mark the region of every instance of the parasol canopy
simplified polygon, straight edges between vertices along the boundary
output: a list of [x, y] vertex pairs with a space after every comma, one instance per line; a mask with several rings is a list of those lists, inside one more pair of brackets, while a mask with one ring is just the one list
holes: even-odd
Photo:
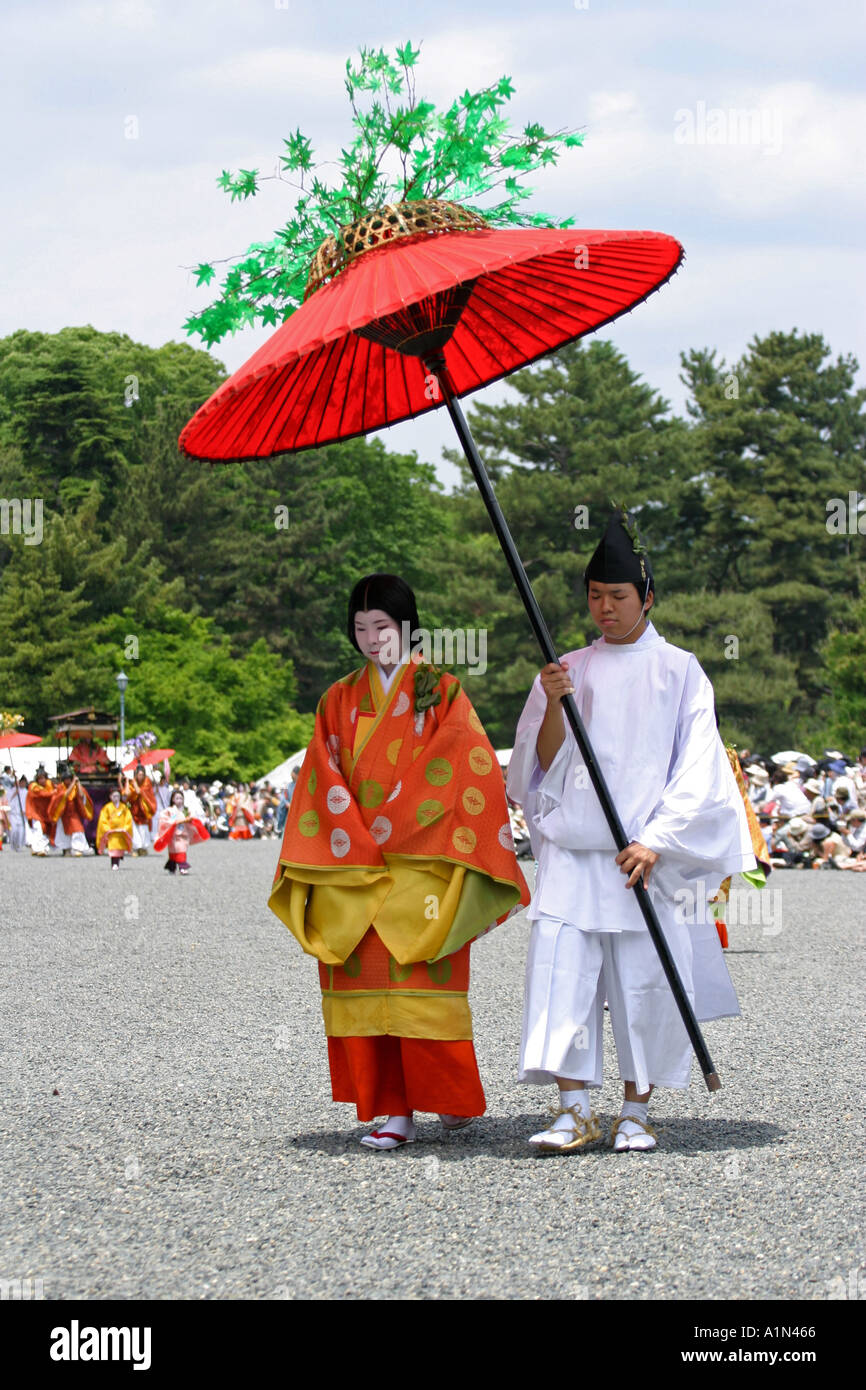
[[161, 761], [166, 760], [175, 754], [175, 750], [171, 749], [164, 749], [154, 748], [145, 751], [130, 762], [123, 766], [123, 771], [128, 771], [132, 770], [139, 765], [146, 766], [153, 765]]
[[6, 732], [0, 733], [0, 749], [10, 749], [23, 747], [41, 743], [42, 741], [39, 736], [29, 735], [10, 731]]
[[[673, 237], [658, 232], [573, 229], [495, 229], [480, 227], [409, 234], [360, 251], [335, 277], [320, 285], [271, 337], [197, 412], [180, 435], [180, 449], [201, 460], [223, 461], [263, 457], [344, 440], [424, 413], [443, 403], [420, 356], [426, 331], [448, 321], [452, 331], [444, 351], [452, 394], [458, 398], [496, 380], [627, 312], [672, 277], [683, 257], [682, 247]], [[362, 335], [373, 324], [388, 343]]]

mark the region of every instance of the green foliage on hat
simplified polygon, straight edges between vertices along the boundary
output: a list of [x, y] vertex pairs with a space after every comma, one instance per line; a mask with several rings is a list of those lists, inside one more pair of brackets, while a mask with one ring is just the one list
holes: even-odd
[[648, 554], [647, 548], [641, 540], [624, 504], [611, 499], [611, 505], [614, 510], [620, 510], [622, 525], [631, 542], [634, 553], [639, 556]]
[[[514, 134], [501, 111], [515, 91], [507, 76], [476, 92], [464, 91], [444, 112], [416, 96], [414, 72], [421, 51], [407, 42], [392, 59], [383, 50], [361, 49], [357, 66], [347, 59], [345, 85], [351, 107], [354, 138], [340, 153], [341, 180], [331, 185], [316, 173], [325, 163], [314, 159], [313, 143], [298, 129], [284, 140], [279, 172], [270, 175], [298, 191], [293, 214], [270, 242], [253, 242], [242, 256], [226, 258], [233, 263], [221, 282], [219, 297], [183, 324], [188, 335], [199, 334], [209, 347], [248, 323], [279, 324], [302, 304], [310, 262], [321, 243], [331, 235], [341, 241], [341, 229], [387, 203], [446, 197], [483, 216], [491, 226], [572, 226], [573, 219], [557, 222], [541, 213], [527, 213], [520, 205], [533, 194], [520, 180], [545, 166], [556, 164], [562, 149], [582, 145], [583, 136], [571, 130], [549, 135], [539, 123], [528, 123], [521, 134]], [[235, 175], [224, 169], [216, 182], [235, 202], [255, 196], [263, 180], [257, 169], [240, 169]], [[215, 279], [215, 262], [209, 259], [192, 268], [198, 287]], [[473, 201], [499, 188], [501, 201], [481, 207]]]

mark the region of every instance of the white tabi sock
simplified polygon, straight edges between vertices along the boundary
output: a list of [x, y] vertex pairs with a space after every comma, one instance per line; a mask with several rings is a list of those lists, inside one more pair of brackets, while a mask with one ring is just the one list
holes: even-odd
[[[655, 1147], [657, 1141], [640, 1126], [647, 1124], [648, 1102], [624, 1101], [621, 1112], [621, 1120], [613, 1146], [618, 1152], [628, 1149], [641, 1150], [648, 1150]], [[641, 1124], [633, 1123], [640, 1120]]]
[[632, 1117], [640, 1120], [644, 1123], [647, 1123], [648, 1107], [649, 1102], [624, 1101], [622, 1106], [621, 1117]]
[[[564, 1091], [560, 1089], [560, 1107], [564, 1110], [574, 1108], [584, 1119], [589, 1119], [591, 1111], [589, 1095], [587, 1088]], [[573, 1128], [571, 1118], [567, 1115], [561, 1115], [548, 1128], [555, 1129], [569, 1129]]]

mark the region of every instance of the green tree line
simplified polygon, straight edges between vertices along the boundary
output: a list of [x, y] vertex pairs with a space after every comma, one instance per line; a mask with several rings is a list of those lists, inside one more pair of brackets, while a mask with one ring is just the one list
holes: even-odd
[[[425, 627], [484, 631], [487, 669], [467, 672], [467, 688], [495, 743], [507, 745], [540, 659], [505, 564], [460, 455], [445, 451], [462, 469], [463, 483], [446, 495], [431, 465], [364, 439], [253, 463], [202, 465], [178, 454], [180, 429], [226, 376], [210, 353], [177, 342], [155, 349], [87, 327], [46, 334], [22, 330], [0, 341], [0, 703], [25, 714], [27, 730], [45, 734], [48, 716], [85, 704], [117, 709], [116, 671], [128, 671], [127, 728], [150, 728], [179, 751], [178, 772], [253, 778], [307, 742], [320, 690], [358, 661], [345, 632], [345, 601], [356, 578], [372, 569], [400, 572], [415, 589]], [[470, 406], [468, 418], [557, 646], [564, 651], [596, 637], [584, 603], [583, 571], [616, 497], [636, 513], [658, 584], [653, 620], [666, 638], [695, 652], [714, 684], [722, 733], [754, 748], [841, 746], [852, 753], [866, 735], [864, 540], [864, 398], [853, 357], [834, 357], [822, 336], [792, 331], [753, 339], [740, 360], [728, 366], [709, 348], [682, 353], [687, 412], [679, 418], [609, 342], [575, 343], [509, 378], [505, 404]], [[42, 500], [41, 540], [16, 528], [15, 500]]]

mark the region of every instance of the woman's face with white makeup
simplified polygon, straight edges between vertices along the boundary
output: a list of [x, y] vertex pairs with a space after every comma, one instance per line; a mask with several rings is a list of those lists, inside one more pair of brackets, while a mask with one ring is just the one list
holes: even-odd
[[[355, 614], [354, 625], [355, 638], [362, 654], [367, 658], [386, 664], [393, 664], [400, 651], [401, 632], [398, 624], [383, 610], [373, 609], [365, 612], [360, 610]], [[383, 657], [379, 656], [384, 647]]]

